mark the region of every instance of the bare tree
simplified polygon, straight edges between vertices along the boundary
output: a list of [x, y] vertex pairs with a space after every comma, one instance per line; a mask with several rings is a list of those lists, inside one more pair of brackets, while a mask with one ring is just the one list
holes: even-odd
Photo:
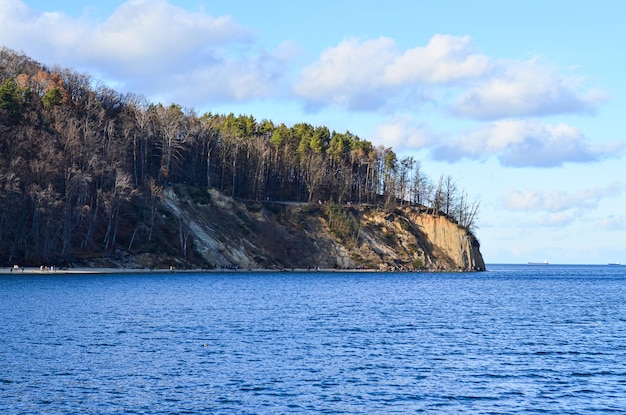
[[480, 208], [480, 202], [476, 201], [470, 202], [466, 193], [465, 192], [461, 192], [457, 209], [457, 220], [459, 225], [466, 228], [471, 232], [474, 232], [476, 228], [476, 221]]
[[457, 186], [455, 181], [452, 177], [448, 175], [440, 182], [443, 186], [441, 190], [442, 205], [442, 209], [446, 216], [450, 217], [455, 209], [455, 205], [457, 194]]

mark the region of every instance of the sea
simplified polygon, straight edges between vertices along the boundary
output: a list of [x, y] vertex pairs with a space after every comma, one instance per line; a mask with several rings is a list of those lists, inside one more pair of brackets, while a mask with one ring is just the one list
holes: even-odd
[[524, 414], [602, 414], [626, 412], [626, 266], [526, 265], [489, 265], [485, 273], [258, 272], [139, 273], [111, 274], [5, 274], [0, 276], [0, 414]]

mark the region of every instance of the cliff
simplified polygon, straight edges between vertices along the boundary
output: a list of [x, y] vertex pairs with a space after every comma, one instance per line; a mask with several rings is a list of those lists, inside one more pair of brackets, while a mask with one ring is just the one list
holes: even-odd
[[367, 206], [347, 206], [319, 204], [269, 202], [242, 202], [223, 195], [217, 190], [209, 189], [200, 194], [190, 188], [179, 186], [167, 190], [161, 201], [161, 219], [177, 229], [177, 241], [171, 243], [182, 248], [182, 255], [174, 250], [163, 250], [157, 254], [135, 254], [126, 258], [124, 266], [164, 267], [170, 265], [183, 268], [196, 267], [220, 268], [225, 267], [282, 269], [286, 268], [311, 269], [318, 268], [348, 269], [458, 271], [478, 271], [486, 269], [477, 240], [472, 234], [443, 216], [434, 216], [407, 206], [399, 206], [391, 212]]
[[411, 213], [410, 216], [433, 246], [436, 253], [435, 258], [446, 263], [448, 267], [456, 268], [464, 270], [485, 270], [485, 264], [480, 251], [480, 247], [477, 239], [465, 229], [449, 221], [446, 217]]

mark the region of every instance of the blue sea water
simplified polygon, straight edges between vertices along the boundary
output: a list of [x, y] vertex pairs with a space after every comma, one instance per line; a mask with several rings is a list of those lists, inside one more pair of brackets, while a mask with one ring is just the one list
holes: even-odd
[[533, 414], [621, 413], [626, 410], [626, 266], [491, 265], [486, 273], [196, 273], [100, 275], [0, 275], [0, 413], [7, 414], [387, 414]]

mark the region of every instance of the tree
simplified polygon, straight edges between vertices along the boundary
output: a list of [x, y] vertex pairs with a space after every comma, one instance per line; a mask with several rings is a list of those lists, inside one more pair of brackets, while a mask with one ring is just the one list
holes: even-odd
[[327, 127], [316, 127], [312, 137], [311, 137], [309, 145], [312, 150], [317, 153], [321, 153], [325, 151], [328, 147], [330, 142], [330, 136], [331, 138], [330, 132]]
[[448, 175], [441, 181], [442, 185], [441, 193], [442, 203], [442, 209], [446, 216], [452, 217], [455, 210], [457, 193], [458, 189], [456, 183], [452, 177]]
[[21, 111], [22, 99], [22, 95], [20, 90], [13, 78], [8, 78], [0, 87], [0, 109], [6, 112], [10, 119], [16, 121], [19, 117]]
[[405, 200], [409, 199], [409, 190], [408, 192], [410, 173], [414, 165], [414, 161], [413, 157], [404, 157], [400, 162], [399, 166], [398, 189], [400, 201], [400, 204], [403, 205]]
[[459, 225], [467, 229], [471, 232], [475, 232], [476, 228], [476, 221], [478, 214], [480, 210], [480, 202], [476, 201], [470, 202], [466, 193], [462, 191], [459, 198], [459, 203], [457, 209], [458, 214], [457, 219]]
[[324, 157], [318, 153], [312, 153], [307, 156], [305, 168], [305, 182], [308, 194], [307, 202], [311, 202], [326, 172], [326, 162]]
[[289, 132], [284, 123], [278, 126], [280, 127], [275, 128], [271, 136], [270, 141], [272, 145], [276, 148], [281, 148], [288, 139]]
[[187, 136], [188, 119], [184, 114], [181, 107], [175, 104], [172, 104], [166, 108], [161, 105], [156, 106], [153, 113], [155, 126], [162, 139], [161, 144], [162, 155], [161, 160], [161, 166], [159, 174], [160, 181], [166, 181], [170, 179], [173, 160], [179, 161], [184, 141]]
[[49, 109], [58, 105], [63, 101], [63, 94], [62, 90], [58, 87], [53, 87], [44, 94], [42, 98], [42, 102], [44, 106], [44, 108]]
[[385, 208], [389, 209], [395, 205], [395, 198], [397, 197], [396, 190], [397, 192], [396, 184], [397, 162], [397, 155], [389, 148], [383, 150], [383, 172], [384, 179], [383, 190], [383, 194], [385, 202]]

